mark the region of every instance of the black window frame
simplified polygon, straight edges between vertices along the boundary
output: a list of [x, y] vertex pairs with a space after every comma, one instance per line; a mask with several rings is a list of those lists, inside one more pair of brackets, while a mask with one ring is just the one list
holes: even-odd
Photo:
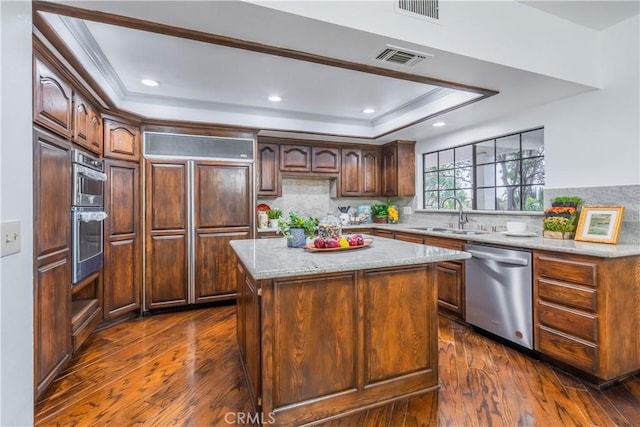
[[[458, 196], [466, 195], [459, 192], [471, 192], [471, 206], [465, 206], [469, 209], [483, 211], [542, 212], [544, 207], [542, 202], [545, 182], [544, 161], [545, 154], [544, 145], [544, 127], [537, 127], [438, 150], [422, 153], [423, 165], [422, 171], [423, 189], [423, 209], [450, 210], [456, 206], [450, 204], [443, 209], [442, 200], [453, 195]], [[518, 184], [502, 185], [498, 181], [498, 168], [500, 164], [518, 161], [517, 170]], [[537, 154], [523, 150], [523, 134], [542, 131], [542, 145]], [[523, 182], [523, 165], [526, 161], [542, 162], [541, 172], [538, 168], [532, 169], [541, 174], [541, 178], [528, 183]], [[506, 155], [499, 153], [500, 147], [498, 141], [502, 140], [507, 141], [516, 135], [518, 139], [518, 150], [511, 152], [517, 155], [511, 158]], [[500, 206], [497, 195], [498, 191], [504, 189], [517, 193], [517, 206]], [[493, 175], [493, 185], [478, 185], [478, 173], [479, 167], [492, 166]], [[472, 147], [472, 158], [471, 165], [460, 165], [455, 155], [462, 147]], [[478, 161], [478, 147], [488, 143], [493, 143], [493, 152], [490, 161]], [[471, 187], [458, 187], [459, 177], [457, 171], [471, 167]], [[478, 209], [479, 191], [492, 191], [493, 208], [487, 208], [485, 204]], [[532, 189], [539, 194], [533, 199], [538, 201], [536, 209], [526, 209], [526, 199]], [[454, 154], [452, 164], [443, 165], [441, 161], [442, 154], [450, 151]], [[432, 175], [430, 183], [433, 184], [433, 174], [437, 175], [436, 187], [427, 189], [427, 176]], [[435, 169], [427, 166], [427, 156], [435, 156], [436, 164]], [[428, 201], [433, 200], [434, 194], [437, 207], [427, 206]], [[442, 177], [449, 178], [448, 188], [443, 188], [443, 182]], [[508, 198], [509, 202], [516, 199]]]

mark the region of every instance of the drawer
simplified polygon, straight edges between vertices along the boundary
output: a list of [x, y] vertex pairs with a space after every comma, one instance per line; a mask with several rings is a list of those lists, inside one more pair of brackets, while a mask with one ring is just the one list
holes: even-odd
[[568, 336], [556, 331], [554, 331], [543, 326], [539, 326], [538, 331], [538, 344], [537, 349], [546, 355], [580, 369], [593, 373], [597, 371], [597, 346]]
[[424, 239], [422, 235], [397, 231], [396, 233], [395, 231], [395, 239], [403, 241], [421, 244], [423, 244]]
[[550, 304], [540, 301], [538, 304], [538, 319], [539, 323], [552, 328], [592, 342], [597, 342], [597, 319], [595, 315], [577, 311]]
[[448, 239], [444, 238], [440, 238], [429, 236], [424, 236], [424, 244], [426, 245], [439, 247], [449, 249], [463, 251], [466, 242], [462, 240]]
[[92, 333], [100, 322], [101, 320], [101, 309], [97, 308], [72, 334], [72, 339], [73, 351], [74, 353], [78, 351], [82, 345]]
[[597, 264], [593, 262], [580, 261], [575, 259], [560, 258], [544, 255], [540, 255], [536, 257], [536, 271], [538, 276], [592, 286], [596, 286], [597, 270]]
[[585, 310], [594, 313], [596, 312], [597, 306], [596, 290], [593, 288], [575, 285], [539, 278], [537, 283], [538, 287], [538, 297], [545, 300]]

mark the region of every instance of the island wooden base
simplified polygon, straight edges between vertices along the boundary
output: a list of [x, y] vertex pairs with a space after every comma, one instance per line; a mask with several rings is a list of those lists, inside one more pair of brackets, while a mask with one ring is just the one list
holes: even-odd
[[300, 425], [335, 418], [413, 395], [436, 391], [438, 386], [437, 343], [437, 296], [435, 264], [429, 264], [309, 276], [254, 280], [239, 262], [238, 267], [238, 337], [245, 371], [257, 419], [265, 424]]

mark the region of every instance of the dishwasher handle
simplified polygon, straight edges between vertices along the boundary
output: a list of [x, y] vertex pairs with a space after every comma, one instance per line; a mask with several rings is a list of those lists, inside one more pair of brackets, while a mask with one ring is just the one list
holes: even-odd
[[502, 263], [506, 264], [510, 264], [523, 266], [527, 266], [529, 262], [525, 259], [517, 259], [497, 256], [490, 254], [467, 249], [466, 252], [470, 253], [475, 258], [485, 259]]

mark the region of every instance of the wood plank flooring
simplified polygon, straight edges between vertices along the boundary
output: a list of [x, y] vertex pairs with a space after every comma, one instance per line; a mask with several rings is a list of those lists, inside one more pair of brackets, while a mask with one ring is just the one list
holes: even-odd
[[[250, 408], [235, 336], [235, 306], [223, 306], [153, 316], [128, 321], [97, 333], [35, 407], [35, 426], [43, 426], [224, 426], [238, 419], [237, 413], [249, 412]], [[640, 376], [635, 376], [602, 391], [586, 382], [479, 335], [465, 326], [440, 316], [439, 336], [440, 389], [438, 393], [415, 397], [328, 422], [322, 426], [470, 426], [640, 426]]]

